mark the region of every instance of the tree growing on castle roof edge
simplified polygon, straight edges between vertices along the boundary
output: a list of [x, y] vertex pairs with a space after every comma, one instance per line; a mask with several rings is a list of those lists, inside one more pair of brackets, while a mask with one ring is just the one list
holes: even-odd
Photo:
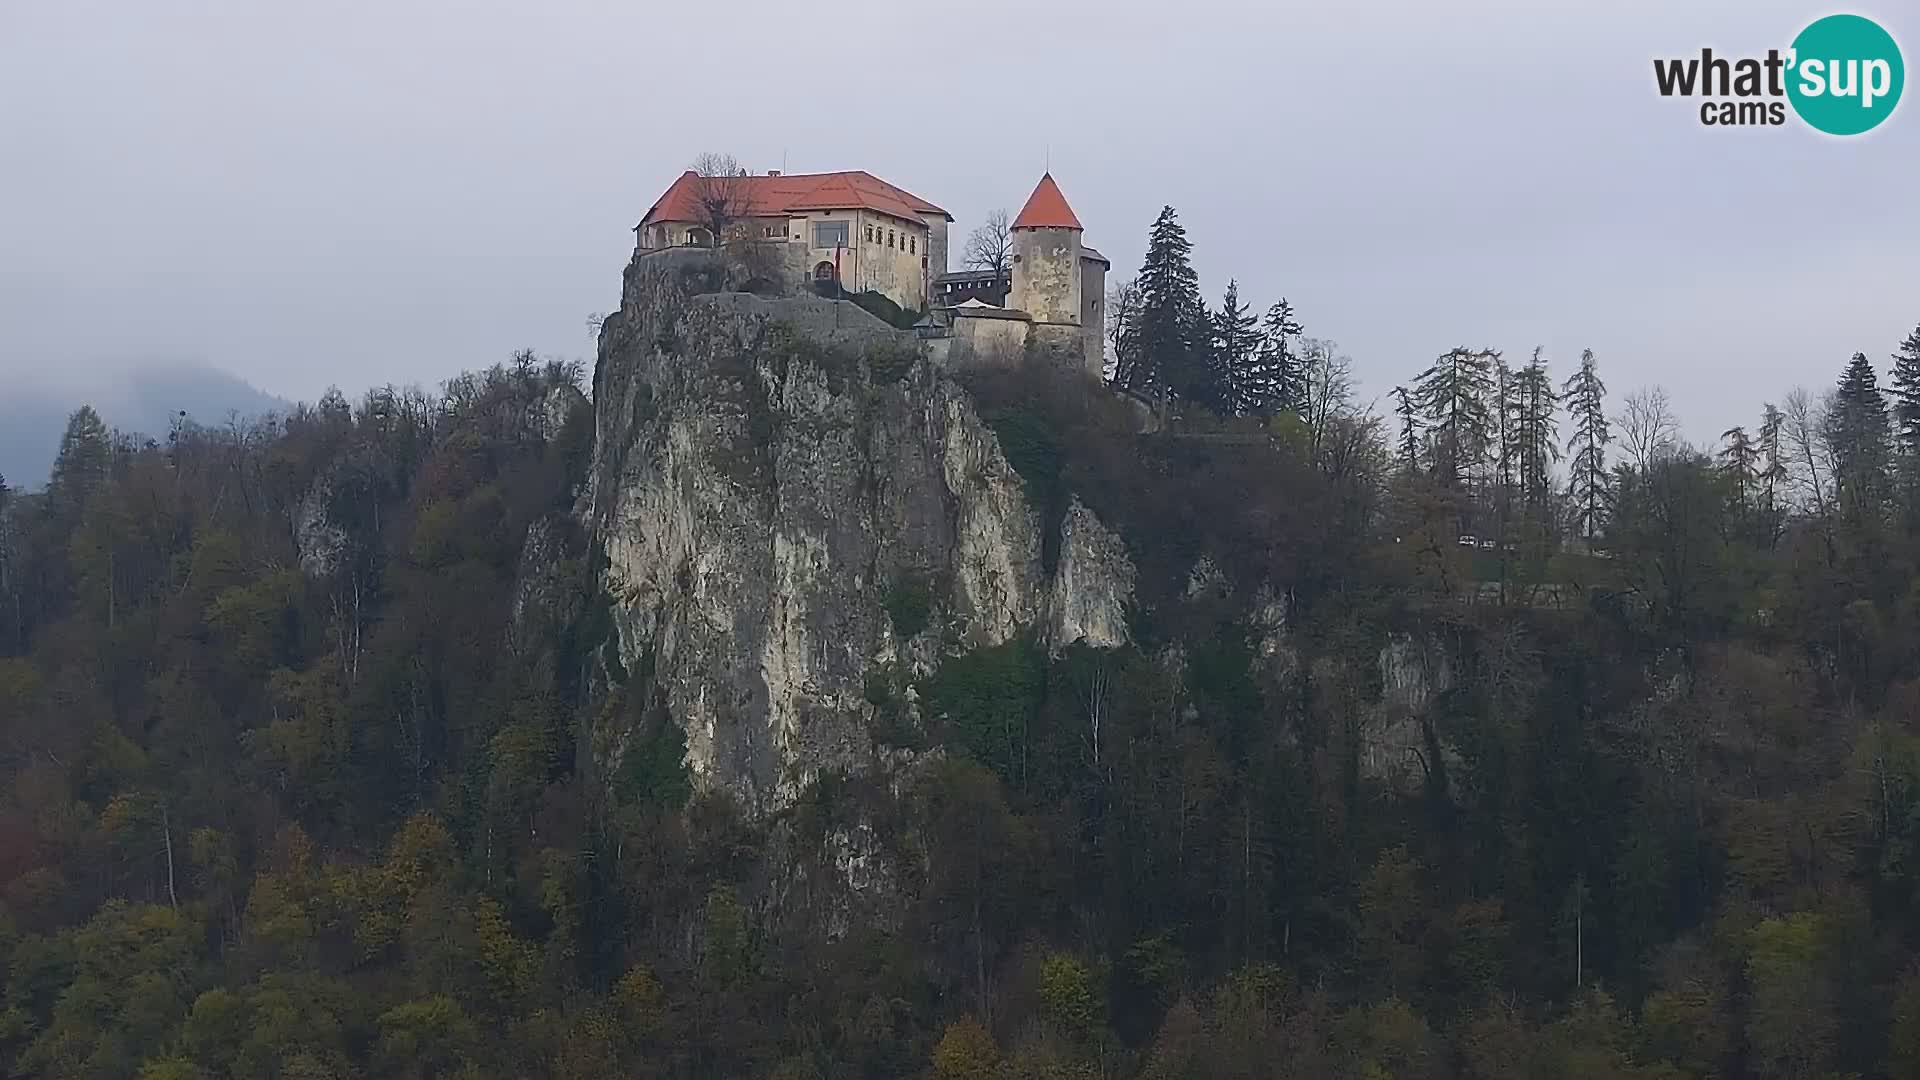
[[702, 223], [711, 232], [713, 246], [724, 245], [737, 224], [748, 216], [751, 209], [745, 170], [733, 155], [706, 151], [695, 158], [690, 170], [695, 174], [692, 192]]

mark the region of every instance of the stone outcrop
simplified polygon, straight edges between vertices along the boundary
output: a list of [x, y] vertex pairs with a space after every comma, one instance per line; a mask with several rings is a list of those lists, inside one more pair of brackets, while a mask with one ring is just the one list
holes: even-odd
[[[646, 673], [686, 737], [688, 763], [697, 783], [727, 788], [756, 812], [783, 808], [821, 772], [858, 772], [880, 761], [869, 733], [868, 675], [884, 664], [929, 671], [942, 654], [1033, 632], [1057, 646], [1078, 639], [1105, 646], [1124, 642], [1135, 573], [1122, 542], [1083, 506], [1072, 505], [1059, 527], [1058, 558], [1043, 566], [1043, 519], [968, 394], [924, 359], [920, 345], [850, 304], [803, 298], [767, 300], [736, 293], [698, 295], [683, 277], [635, 262], [627, 276], [621, 308], [604, 325], [594, 383], [596, 430], [590, 485], [583, 504], [625, 671]], [[592, 743], [620, 754], [621, 732], [596, 732]]]
[[1390, 635], [1378, 655], [1382, 698], [1362, 724], [1359, 766], [1363, 777], [1389, 784], [1406, 795], [1420, 791], [1430, 768], [1458, 766], [1460, 760], [1455, 749], [1436, 724], [1436, 703], [1454, 684], [1453, 659], [1442, 643], [1431, 636], [1397, 633]]

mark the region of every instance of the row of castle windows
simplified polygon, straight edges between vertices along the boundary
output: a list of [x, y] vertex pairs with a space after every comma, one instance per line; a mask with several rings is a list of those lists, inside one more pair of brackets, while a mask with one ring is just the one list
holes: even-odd
[[[883, 229], [870, 224], [865, 227], [866, 241], [874, 244], [880, 242]], [[910, 236], [899, 237], [899, 247], [907, 249], [911, 253], [917, 253], [917, 238]], [[896, 244], [896, 235], [894, 229], [884, 229], [884, 242], [888, 248], [894, 248]]]
[[[817, 248], [845, 247], [849, 245], [850, 223], [843, 221], [820, 221], [813, 223], [813, 246]], [[917, 254], [917, 237], [910, 235], [900, 236], [894, 230], [867, 224], [864, 228], [865, 241], [869, 243], [884, 243], [887, 247], [906, 250], [911, 254]]]
[[[842, 247], [849, 246], [850, 222], [814, 222], [813, 228], [814, 246], [819, 248]], [[911, 254], [917, 254], [917, 238], [910, 235], [897, 237], [894, 229], [885, 229], [869, 224], [865, 226], [865, 240], [870, 243], [885, 243], [886, 247], [906, 250]], [[703, 228], [689, 228], [684, 242], [693, 246], [711, 246], [710, 233]], [[765, 238], [782, 238], [789, 234], [788, 224], [784, 221], [763, 226], [761, 235]], [[664, 242], [671, 243], [671, 233], [663, 229]]]

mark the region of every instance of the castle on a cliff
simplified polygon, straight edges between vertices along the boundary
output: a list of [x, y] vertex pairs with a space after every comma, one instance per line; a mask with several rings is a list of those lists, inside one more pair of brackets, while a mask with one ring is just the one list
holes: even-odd
[[742, 243], [786, 285], [795, 289], [836, 284], [850, 292], [878, 291], [906, 310], [926, 310], [927, 316], [917, 328], [937, 360], [957, 364], [1017, 363], [1038, 350], [1081, 366], [1098, 379], [1104, 364], [1105, 275], [1111, 263], [1084, 242], [1084, 229], [1049, 172], [1043, 176], [1010, 226], [1011, 253], [1005, 271], [948, 272], [948, 213], [934, 204], [863, 171], [709, 177], [689, 171], [678, 177], [635, 227], [638, 254]]

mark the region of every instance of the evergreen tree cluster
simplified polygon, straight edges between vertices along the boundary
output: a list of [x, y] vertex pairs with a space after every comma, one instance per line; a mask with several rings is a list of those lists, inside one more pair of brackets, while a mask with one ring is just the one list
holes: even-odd
[[1114, 384], [1158, 400], [1165, 399], [1202, 407], [1220, 415], [1271, 417], [1287, 411], [1304, 412], [1309, 402], [1311, 373], [1300, 324], [1290, 303], [1283, 297], [1260, 315], [1240, 296], [1238, 282], [1229, 280], [1219, 310], [1210, 310], [1202, 298], [1191, 260], [1192, 246], [1171, 205], [1163, 208], [1150, 230], [1147, 254], [1137, 279], [1138, 299], [1115, 332]]

